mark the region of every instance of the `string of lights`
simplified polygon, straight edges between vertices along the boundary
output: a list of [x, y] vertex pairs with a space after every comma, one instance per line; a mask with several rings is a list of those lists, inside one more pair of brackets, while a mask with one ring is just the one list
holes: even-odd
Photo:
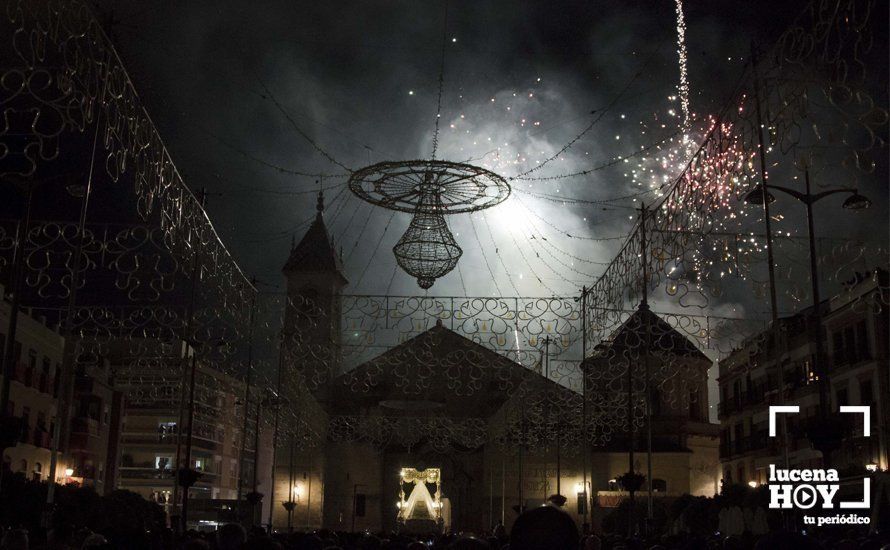
[[197, 129], [201, 132], [213, 138], [226, 147], [244, 158], [251, 161], [281, 173], [286, 174], [324, 180], [329, 179], [334, 179], [347, 178], [349, 174], [334, 174], [305, 172], [281, 166], [263, 159], [248, 151], [233, 144], [209, 130], [198, 126]]
[[548, 248], [541, 242], [541, 238], [535, 237], [535, 235], [529, 235], [526, 239], [535, 255], [546, 266], [556, 275], [568, 283], [572, 283], [572, 281], [565, 277], [561, 271], [553, 268], [548, 262], [541, 257], [539, 250], [541, 250], [555, 262], [564, 268], [581, 276], [585, 281], [595, 277], [596, 275], [580, 271], [572, 265], [567, 264], [552, 254]]
[[438, 87], [436, 107], [436, 111], [431, 158], [435, 161], [439, 143], [439, 135], [444, 87], [444, 78], [446, 55], [447, 39], [448, 17], [448, 0], [444, 0], [444, 11], [442, 27], [441, 55], [438, 79]]
[[514, 177], [513, 179], [528, 181], [553, 181], [578, 177], [588, 175], [618, 165], [626, 163], [631, 159], [644, 155], [661, 146], [669, 142], [676, 137], [683, 134], [678, 130], [659, 140], [642, 146], [638, 149], [625, 155], [619, 155], [607, 161], [604, 161], [591, 168], [575, 172], [548, 176], [522, 177]]
[[636, 80], [644, 71], [657, 52], [657, 50], [653, 50], [644, 61], [641, 68], [637, 71], [631, 77], [620, 90], [618, 94], [602, 109], [597, 112], [593, 120], [578, 134], [562, 147], [554, 154], [537, 164], [533, 167], [509, 178], [510, 180], [521, 179], [542, 169], [551, 162], [559, 157], [581, 139], [598, 123], [602, 120], [605, 114], [609, 112], [631, 87]]
[[358, 247], [360, 243], [362, 238], [366, 236], [366, 230], [374, 212], [374, 208], [370, 207], [366, 218], [353, 244], [348, 253], [348, 257], [352, 257]]
[[372, 251], [370, 256], [357, 281], [355, 285], [356, 288], [361, 288], [361, 283], [363, 280], [365, 275], [372, 264], [375, 257], [391, 223], [395, 216], [396, 212], [392, 211]]
[[492, 282], [498, 295], [502, 294], [501, 290], [494, 273], [488, 260], [488, 255], [485, 250], [479, 237], [477, 229], [472, 214], [468, 216], [470, 221], [475, 239], [481, 253], [481, 255]]
[[263, 89], [265, 94], [273, 103], [278, 110], [285, 118], [289, 123], [292, 129], [306, 141], [314, 149], [326, 159], [330, 162], [342, 168], [348, 172], [352, 171], [349, 167], [337, 160], [329, 153], [320, 146], [307, 134], [300, 127], [289, 113], [278, 100], [258, 74], [255, 74], [255, 77]]
[[514, 281], [511, 275], [511, 271], [507, 267], [501, 254], [498, 246], [494, 239], [494, 234], [487, 218], [484, 212], [481, 215], [482, 219], [486, 226], [492, 246], [494, 247], [495, 255], [498, 259], [507, 277], [511, 287], [516, 295], [522, 294], [518, 290]]

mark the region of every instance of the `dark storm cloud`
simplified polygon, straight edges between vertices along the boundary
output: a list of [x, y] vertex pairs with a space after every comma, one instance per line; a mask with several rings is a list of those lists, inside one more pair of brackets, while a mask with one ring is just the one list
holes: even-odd
[[[299, 223], [314, 214], [313, 178], [284, 175], [247, 159], [238, 149], [274, 164], [307, 172], [343, 173], [301, 137], [262, 89], [265, 83], [307, 137], [347, 167], [356, 168], [375, 161], [427, 157], [431, 149], [442, 40], [443, 3], [435, 2], [282, 2], [115, 4], [115, 39], [137, 86], [189, 184], [223, 194], [210, 199], [209, 212], [226, 242], [247, 272], [277, 284], [291, 238], [303, 234]], [[666, 113], [677, 81], [674, 2], [450, 2], [440, 156], [453, 160], [479, 159], [491, 163], [494, 154], [548, 157], [574, 137], [629, 83], [627, 93], [593, 130], [541, 173], [549, 175], [581, 170], [639, 144], [637, 121]], [[524, 237], [543, 231], [568, 254], [604, 261], [611, 259], [621, 241], [584, 241], [562, 238], [539, 220], [528, 216], [516, 198], [472, 221], [465, 215], [448, 220], [465, 252], [457, 271], [435, 284], [436, 294], [513, 294], [506, 271], [522, 294], [571, 293], [598, 273], [597, 265], [575, 265], [567, 255], [557, 256], [583, 274], [566, 269], [524, 242]], [[768, 42], [800, 7], [786, 3], [707, 2], [686, 7], [693, 109], [705, 114], [716, 110], [734, 83], [752, 38]], [[328, 221], [347, 254], [346, 263], [352, 292], [418, 293], [414, 281], [395, 268], [391, 249], [411, 218], [379, 212], [345, 193], [328, 190]], [[631, 224], [625, 211], [562, 205], [525, 196], [520, 199], [543, 219], [555, 221], [560, 228], [595, 237], [622, 235]], [[619, 169], [536, 188], [586, 198], [611, 198], [631, 189]], [[508, 166], [500, 159], [504, 175], [513, 175], [535, 164]], [[886, 200], [881, 200], [876, 219], [886, 219]], [[855, 225], [838, 220], [839, 228], [857, 232]], [[542, 123], [520, 125], [522, 117]]]

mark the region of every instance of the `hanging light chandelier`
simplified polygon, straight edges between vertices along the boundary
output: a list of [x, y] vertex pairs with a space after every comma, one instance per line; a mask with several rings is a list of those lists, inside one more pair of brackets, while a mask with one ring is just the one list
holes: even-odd
[[354, 172], [349, 181], [350, 190], [358, 197], [372, 204], [392, 210], [413, 213], [411, 224], [393, 249], [398, 264], [406, 273], [416, 278], [420, 288], [429, 289], [435, 281], [453, 270], [463, 253], [448, 227], [445, 215], [474, 212], [499, 204], [509, 197], [510, 187], [504, 178], [492, 172], [473, 165], [438, 160], [416, 160], [418, 161], [384, 162], [372, 165]]

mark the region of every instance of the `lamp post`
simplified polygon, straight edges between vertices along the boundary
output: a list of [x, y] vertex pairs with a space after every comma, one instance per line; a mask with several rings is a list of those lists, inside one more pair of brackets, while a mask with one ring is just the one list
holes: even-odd
[[295, 495], [298, 500], [300, 492], [298, 488], [295, 484], [294, 473], [294, 435], [291, 433], [290, 440], [289, 467], [288, 468], [288, 479], [289, 495], [287, 500], [282, 504], [287, 512], [287, 528], [289, 534], [293, 529], [293, 512], [296, 506]]
[[[830, 453], [839, 446], [841, 437], [838, 424], [830, 420], [828, 409], [830, 402], [830, 389], [829, 378], [824, 359], [821, 341], [822, 315], [820, 304], [820, 298], [815, 239], [813, 205], [826, 197], [841, 193], [845, 193], [849, 195], [842, 205], [845, 210], [861, 210], [869, 208], [872, 203], [854, 188], [843, 187], [830, 189], [816, 193], [811, 192], [809, 172], [807, 168], [805, 172], [805, 193], [779, 185], [767, 184], [758, 185], [744, 197], [745, 202], [757, 205], [764, 205], [774, 202], [775, 198], [769, 191], [781, 192], [803, 203], [806, 207], [812, 292], [812, 320], [810, 324], [811, 340], [815, 346], [813, 361], [813, 368], [819, 384], [819, 402], [820, 422], [807, 434], [816, 449], [823, 453], [823, 463], [827, 462]], [[769, 226], [767, 225], [768, 238], [771, 239]]]
[[247, 443], [248, 419], [249, 403], [251, 387], [251, 377], [253, 362], [253, 346], [254, 326], [257, 294], [256, 287], [257, 281], [255, 277], [251, 279], [251, 285], [255, 288], [251, 298], [249, 317], [248, 348], [247, 366], [245, 376], [245, 388], [243, 402], [243, 424], [241, 436], [238, 464], [239, 473], [237, 487], [237, 515], [239, 522], [242, 521], [243, 515], [242, 502], [243, 504], [243, 489], [245, 473], [245, 459]]
[[355, 532], [356, 515], [357, 495], [357, 489], [359, 486], [363, 486], [366, 484], [358, 483], [353, 484], [352, 507], [351, 532]]
[[258, 491], [259, 483], [258, 474], [259, 468], [259, 450], [260, 428], [260, 420], [263, 406], [275, 409], [279, 406], [281, 401], [277, 394], [271, 390], [267, 390], [268, 394], [261, 399], [257, 399], [255, 416], [254, 437], [254, 464], [252, 482], [253, 489], [246, 497], [247, 501], [252, 505], [252, 514], [251, 525], [253, 525], [258, 516], [257, 511], [257, 507], [261, 502], [264, 495]]

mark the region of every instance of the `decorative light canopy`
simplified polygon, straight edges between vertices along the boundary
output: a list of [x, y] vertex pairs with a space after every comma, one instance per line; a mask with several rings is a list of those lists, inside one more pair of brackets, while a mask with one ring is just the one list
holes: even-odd
[[473, 165], [437, 160], [415, 160], [417, 161], [385, 162], [372, 165], [354, 172], [349, 181], [349, 187], [356, 196], [372, 204], [392, 210], [413, 213], [414, 219], [393, 249], [398, 264], [406, 272], [416, 278], [420, 288], [429, 289], [436, 280], [453, 270], [463, 253], [449, 229], [444, 216], [450, 214], [475, 212], [501, 203], [510, 195], [510, 187], [504, 178], [492, 172]]

